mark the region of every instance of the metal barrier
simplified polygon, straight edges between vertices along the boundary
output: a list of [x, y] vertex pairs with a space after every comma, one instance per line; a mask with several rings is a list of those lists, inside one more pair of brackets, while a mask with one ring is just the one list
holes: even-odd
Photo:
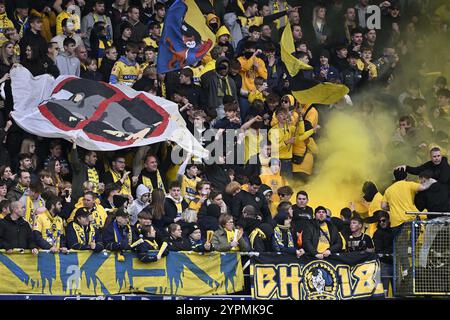
[[394, 294], [401, 297], [412, 296], [446, 296], [450, 295], [450, 213], [426, 213], [408, 212], [408, 214], [436, 216], [434, 215], [440, 215], [440, 217], [425, 221], [416, 220], [405, 224], [400, 232], [394, 241]]

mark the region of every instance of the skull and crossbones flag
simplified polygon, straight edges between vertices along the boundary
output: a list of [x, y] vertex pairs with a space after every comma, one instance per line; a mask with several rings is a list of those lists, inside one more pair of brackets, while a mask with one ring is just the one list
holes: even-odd
[[185, 122], [179, 113], [177, 104], [163, 98], [122, 86], [70, 76], [61, 76], [56, 79], [47, 74], [35, 77], [25, 68], [19, 65], [11, 69], [11, 75], [14, 104], [13, 118], [20, 127], [33, 134], [44, 137], [72, 140], [85, 149], [99, 151], [109, 151], [132, 147], [148, 145], [167, 140], [173, 141], [187, 151], [192, 153], [198, 157], [203, 158], [207, 156], [207, 152], [196, 139], [187, 129]]

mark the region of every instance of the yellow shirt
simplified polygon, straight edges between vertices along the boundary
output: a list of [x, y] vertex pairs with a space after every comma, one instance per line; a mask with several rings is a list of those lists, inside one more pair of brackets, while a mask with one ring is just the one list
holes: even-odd
[[188, 203], [195, 199], [196, 195], [197, 195], [196, 188], [197, 183], [201, 181], [202, 180], [198, 177], [193, 178], [189, 178], [185, 175], [183, 175], [182, 179], [181, 190], [181, 194]]
[[286, 185], [286, 181], [279, 173], [277, 174], [260, 175], [260, 178], [263, 184], [265, 184], [271, 188], [273, 192], [273, 194], [272, 198], [274, 203], [280, 202], [279, 201], [279, 197], [277, 193], [278, 188], [279, 188]]
[[[383, 196], [382, 194], [378, 192], [373, 199], [369, 206], [368, 211], [368, 217], [372, 217], [375, 211], [382, 210], [381, 205], [381, 201], [383, 200]], [[377, 227], [377, 223], [370, 223], [368, 229], [366, 233], [370, 236], [372, 237], [375, 232]]]
[[59, 247], [59, 241], [62, 235], [64, 235], [64, 224], [62, 218], [58, 216], [53, 217], [48, 210], [44, 213], [40, 214], [36, 217], [33, 227], [33, 230], [38, 231], [42, 234], [43, 239], [45, 240], [52, 246], [57, 245], [55, 246]]
[[[141, 69], [138, 63], [136, 63], [133, 65], [128, 65], [121, 60], [120, 60], [115, 63], [113, 68], [111, 72], [111, 78], [115, 79], [119, 84], [125, 85], [130, 87], [136, 82], [138, 78], [141, 73]], [[112, 80], [111, 83], [117, 83], [113, 81]]]
[[[241, 65], [241, 69], [240, 73], [242, 80], [242, 89], [250, 92], [256, 90], [254, 83], [255, 78], [258, 76], [262, 77], [263, 79], [267, 79], [268, 73], [263, 60], [257, 57], [251, 57], [249, 60], [244, 57], [239, 57], [238, 59]], [[256, 61], [257, 67], [254, 66]]]
[[[330, 248], [330, 244], [328, 238], [329, 240], [330, 238], [330, 233], [328, 229], [328, 225], [325, 223], [323, 223], [320, 227], [321, 230], [319, 240], [317, 247], [317, 251], [318, 253], [322, 253], [328, 249]], [[323, 235], [326, 234], [327, 236]]]
[[390, 211], [390, 215], [391, 227], [396, 227], [400, 225], [405, 222], [411, 221], [415, 219], [415, 215], [408, 215], [404, 212], [410, 211], [411, 212], [417, 212], [418, 210], [414, 204], [414, 198], [415, 194], [419, 191], [420, 184], [415, 182], [407, 181], [398, 181], [386, 189], [383, 201], [389, 204]]

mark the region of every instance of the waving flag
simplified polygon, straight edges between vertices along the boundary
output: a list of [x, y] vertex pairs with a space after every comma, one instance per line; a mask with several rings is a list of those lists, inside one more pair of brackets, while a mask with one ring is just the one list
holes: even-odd
[[295, 51], [294, 41], [290, 23], [288, 22], [283, 32], [281, 39], [281, 58], [287, 69], [289, 74], [292, 78], [290, 82], [291, 84], [292, 95], [302, 104], [323, 104], [327, 105], [336, 103], [344, 97], [350, 90], [344, 85], [327, 82], [323, 83], [316, 80], [305, 78], [303, 74], [302, 70], [312, 70], [313, 68], [294, 57], [292, 53]]
[[189, 9], [184, 0], [176, 0], [169, 8], [166, 15], [158, 52], [157, 69], [157, 73], [165, 73], [181, 69], [186, 66], [193, 65], [200, 61], [209, 50], [213, 47], [215, 38], [213, 33], [209, 29], [203, 16], [194, 1], [188, 0]]
[[172, 102], [145, 92], [139, 92], [127, 87], [119, 85], [113, 85], [72, 76], [61, 76], [56, 79], [47, 74], [35, 78], [25, 67], [19, 66], [11, 70], [12, 89], [14, 102], [14, 109], [12, 116], [19, 126], [30, 133], [44, 137], [74, 139], [77, 144], [89, 150], [104, 151], [116, 150], [131, 147], [147, 145], [168, 140], [173, 141], [188, 151], [193, 153], [202, 158], [208, 155], [206, 151], [187, 129], [184, 121], [178, 111], [178, 106]]

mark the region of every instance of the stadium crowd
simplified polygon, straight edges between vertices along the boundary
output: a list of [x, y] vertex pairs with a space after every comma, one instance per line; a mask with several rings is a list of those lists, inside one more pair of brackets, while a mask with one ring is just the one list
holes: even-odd
[[[417, 53], [426, 50], [428, 39], [420, 35], [426, 32], [449, 38], [450, 6], [445, 0], [438, 6], [428, 1], [385, 1], [353, 0], [316, 1], [196, 0], [208, 26], [216, 35], [215, 46], [199, 64], [164, 74], [156, 72], [158, 48], [166, 12], [173, 1], [135, 0], [0, 0], [0, 78], [2, 101], [0, 123], [0, 247], [8, 252], [18, 248], [65, 253], [69, 250], [135, 250], [142, 261], [149, 262], [161, 258], [152, 253], [166, 241], [170, 250], [283, 252], [299, 256], [305, 255], [322, 259], [339, 252], [363, 251], [381, 253], [384, 273], [392, 274], [393, 239], [404, 223], [413, 219], [405, 211], [449, 212], [450, 168], [444, 153], [447, 149], [450, 105], [450, 94], [445, 76], [435, 77], [432, 89], [421, 90], [420, 77], [412, 77], [405, 87], [394, 86], [406, 72], [406, 67], [415, 64], [420, 72], [428, 62], [418, 59]], [[9, 72], [18, 62], [34, 75], [72, 75], [91, 80], [124, 85], [172, 100], [177, 104], [189, 130], [205, 146], [231, 129], [236, 138], [224, 143], [227, 151], [244, 149], [244, 163], [239, 163], [231, 152], [218, 156], [219, 163], [194, 161], [189, 153], [181, 163], [173, 163], [171, 155], [176, 146], [170, 142], [112, 152], [81, 150], [72, 142], [29, 135], [10, 117], [14, 106]], [[341, 106], [370, 118], [376, 111], [375, 96], [392, 107], [391, 111], [398, 124], [390, 143], [393, 157], [414, 154], [411, 166], [395, 164], [395, 182], [383, 192], [370, 180], [361, 187], [364, 210], [356, 209], [353, 203], [333, 215], [325, 204], [314, 209], [308, 206], [308, 190], [294, 190], [290, 185], [306, 184], [315, 173], [314, 163], [319, 155], [321, 126], [326, 127], [326, 117]], [[350, 97], [334, 106], [302, 105], [291, 93], [291, 79], [281, 58], [280, 38], [288, 21], [292, 31], [296, 58], [315, 68], [304, 72], [305, 78], [347, 85]], [[379, 6], [382, 29], [369, 28], [370, 4]], [[211, 129], [216, 133], [209, 142], [203, 138], [203, 133]], [[420, 182], [407, 181], [407, 173], [419, 176]], [[431, 161], [422, 161], [428, 150]], [[366, 92], [376, 93], [369, 100]]]

